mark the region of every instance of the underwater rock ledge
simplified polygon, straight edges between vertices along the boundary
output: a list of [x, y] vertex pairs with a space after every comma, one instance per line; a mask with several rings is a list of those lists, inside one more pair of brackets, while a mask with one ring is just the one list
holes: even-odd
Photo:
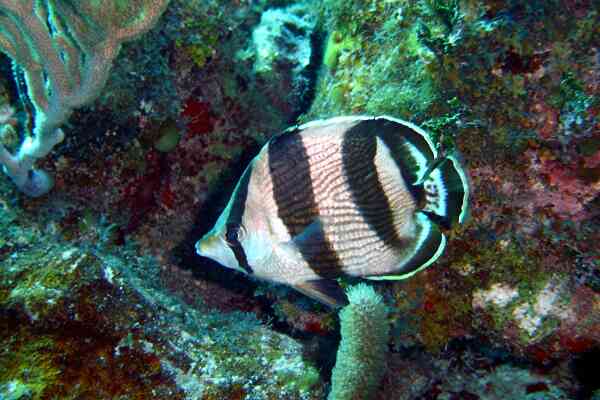
[[210, 310], [201, 304], [188, 305], [160, 286], [159, 265], [150, 257], [141, 257], [130, 254], [103, 254], [87, 248], [57, 242], [46, 234], [30, 227], [13, 227], [14, 235], [2, 236], [2, 249], [19, 247], [19, 251], [8, 257], [4, 250], [0, 258], [0, 341], [4, 344], [0, 356], [0, 399], [78, 398], [101, 399], [129, 398], [210, 399], [249, 398], [256, 399], [284, 398], [293, 399], [319, 399], [323, 390], [317, 370], [303, 359], [301, 345], [289, 337], [275, 332], [259, 322], [254, 315], [242, 312], [222, 313]]

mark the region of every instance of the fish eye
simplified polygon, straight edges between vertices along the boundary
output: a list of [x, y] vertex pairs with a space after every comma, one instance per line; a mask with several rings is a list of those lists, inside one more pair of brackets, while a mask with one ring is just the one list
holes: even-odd
[[245, 236], [245, 228], [240, 224], [227, 224], [227, 229], [224, 240], [228, 245], [233, 246], [239, 245], [239, 243]]

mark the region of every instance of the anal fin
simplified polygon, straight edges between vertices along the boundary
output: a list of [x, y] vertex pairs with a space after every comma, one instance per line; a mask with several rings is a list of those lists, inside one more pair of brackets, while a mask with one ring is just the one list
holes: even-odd
[[303, 282], [294, 286], [294, 288], [304, 294], [329, 306], [333, 308], [343, 307], [349, 303], [345, 293], [336, 280], [332, 279], [316, 279]]
[[364, 278], [372, 280], [402, 280], [410, 277], [434, 263], [440, 257], [444, 250], [446, 245], [446, 239], [444, 235], [440, 230], [438, 225], [430, 220], [426, 213], [418, 212], [415, 216], [417, 222], [420, 227], [420, 231], [413, 250], [402, 263], [395, 272], [385, 275], [369, 276]]

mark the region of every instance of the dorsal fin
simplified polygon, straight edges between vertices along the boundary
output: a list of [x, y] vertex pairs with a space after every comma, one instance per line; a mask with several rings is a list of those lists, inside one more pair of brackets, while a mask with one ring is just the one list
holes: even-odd
[[464, 171], [458, 160], [453, 154], [444, 158], [445, 162], [440, 163], [423, 181], [421, 185], [423, 189], [423, 204], [422, 208], [423, 212], [431, 216], [432, 220], [445, 228], [449, 228], [455, 224], [464, 222], [468, 214], [468, 205], [469, 191], [468, 180]]
[[372, 120], [373, 128], [378, 137], [384, 141], [401, 171], [405, 180], [409, 185], [411, 192], [424, 212], [431, 217], [432, 221], [445, 228], [450, 227], [456, 223], [463, 223], [468, 213], [469, 186], [467, 176], [456, 155], [442, 156], [437, 150], [428, 133], [412, 123], [385, 116], [381, 116]]

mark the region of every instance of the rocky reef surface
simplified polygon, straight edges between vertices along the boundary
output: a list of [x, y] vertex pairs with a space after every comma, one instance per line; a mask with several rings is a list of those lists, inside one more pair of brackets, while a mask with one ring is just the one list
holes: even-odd
[[123, 248], [119, 250], [103, 251], [94, 246], [62, 241], [56, 235], [56, 231], [43, 225], [43, 219], [38, 213], [33, 224], [21, 224], [27, 217], [14, 212], [7, 206], [0, 211], [2, 223], [11, 234], [2, 238], [2, 273], [0, 279], [0, 339], [3, 345], [0, 355], [0, 394], [2, 399], [56, 398], [65, 399], [181, 399], [268, 398], [318, 399], [323, 387], [317, 369], [303, 358], [303, 346], [290, 337], [273, 331], [254, 314], [242, 311], [221, 312], [210, 308], [199, 298], [185, 300], [165, 288], [161, 275], [166, 273], [152, 256], [140, 256], [139, 249]]
[[[407, 281], [374, 284], [389, 308], [390, 338], [386, 370], [377, 399], [600, 399], [598, 378], [593, 372], [600, 353], [600, 10], [599, 1], [430, 0], [219, 1], [173, 0], [156, 27], [136, 41], [124, 46], [101, 98], [77, 112], [65, 129], [66, 139], [42, 165], [56, 177], [56, 188], [40, 200], [21, 196], [4, 176], [0, 183], [0, 399], [59, 398], [325, 399], [339, 338], [336, 314], [284, 288], [253, 282], [194, 255], [193, 242], [211, 226], [246, 163], [269, 137], [291, 124], [339, 115], [390, 115], [416, 123], [432, 133], [443, 152], [457, 151], [464, 161], [471, 183], [472, 203], [468, 223], [450, 232], [448, 249], [436, 264]], [[0, 103], [11, 104], [17, 112], [0, 140], [13, 149], [20, 139], [16, 133], [28, 117], [17, 96], [7, 57], [0, 59]]]

